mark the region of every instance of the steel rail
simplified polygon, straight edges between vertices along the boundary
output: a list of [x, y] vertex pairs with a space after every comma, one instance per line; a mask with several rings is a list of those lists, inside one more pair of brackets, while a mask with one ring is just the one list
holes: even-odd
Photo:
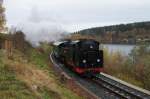
[[[99, 85], [100, 86], [106, 89], [112, 93], [113, 93], [117, 96], [125, 99], [150, 99], [150, 94], [145, 93], [141, 91], [135, 89], [131, 87], [126, 85], [127, 84], [123, 84], [119, 81], [115, 80], [111, 77], [108, 76], [104, 74], [99, 74], [101, 75], [93, 75], [93, 78], [92, 79], [88, 79], [92, 81], [93, 81]], [[50, 58], [53, 62], [55, 60], [52, 60], [56, 58], [51, 58], [55, 56], [51, 55], [54, 53], [51, 53]], [[56, 66], [59, 66], [58, 63], [56, 63], [54, 62]], [[56, 59], [55, 61], [57, 61]]]
[[97, 83], [101, 86], [102, 86], [107, 89], [116, 94], [117, 95], [118, 95], [123, 98], [128, 99], [150, 99], [150, 95], [147, 94], [139, 91], [135, 89], [131, 88], [130, 87], [120, 83], [121, 82], [118, 82], [114, 80], [103, 75], [96, 75], [98, 76], [94, 76], [94, 78], [92, 80]]

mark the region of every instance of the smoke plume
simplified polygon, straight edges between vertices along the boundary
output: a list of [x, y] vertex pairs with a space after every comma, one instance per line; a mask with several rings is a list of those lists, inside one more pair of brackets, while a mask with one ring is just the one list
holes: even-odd
[[39, 45], [39, 42], [44, 41], [50, 42], [51, 41], [55, 41], [61, 38], [62, 38], [63, 35], [67, 33], [66, 32], [62, 27], [62, 24], [58, 22], [56, 17], [54, 18], [53, 18], [50, 16], [45, 16], [35, 7], [31, 9], [31, 13], [27, 19], [27, 20], [24, 21], [20, 23], [17, 27], [17, 29], [21, 30], [25, 33], [26, 37], [26, 39], [30, 41], [33, 45]]

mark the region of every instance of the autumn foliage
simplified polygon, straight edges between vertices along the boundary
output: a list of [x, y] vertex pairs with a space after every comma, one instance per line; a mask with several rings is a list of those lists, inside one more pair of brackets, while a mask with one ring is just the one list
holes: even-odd
[[105, 72], [111, 75], [115, 76], [133, 84], [137, 85], [146, 89], [150, 90], [150, 60], [150, 46], [145, 44], [143, 45], [142, 45], [135, 47], [132, 51], [129, 56], [126, 57], [122, 55], [118, 52], [108, 52], [107, 49], [104, 49], [105, 69], [104, 73]]

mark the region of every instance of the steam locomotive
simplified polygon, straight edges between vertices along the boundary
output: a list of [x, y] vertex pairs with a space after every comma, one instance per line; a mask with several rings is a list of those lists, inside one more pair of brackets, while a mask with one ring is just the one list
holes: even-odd
[[58, 42], [54, 43], [55, 48], [54, 49], [54, 54], [56, 58], [62, 62], [68, 67], [70, 68], [77, 73], [81, 75], [84, 74], [96, 74], [100, 73], [103, 69], [103, 51], [101, 50], [99, 50], [99, 42], [95, 41], [96, 40], [87, 39], [83, 39], [81, 40], [71, 41], [71, 40], [60, 42]]

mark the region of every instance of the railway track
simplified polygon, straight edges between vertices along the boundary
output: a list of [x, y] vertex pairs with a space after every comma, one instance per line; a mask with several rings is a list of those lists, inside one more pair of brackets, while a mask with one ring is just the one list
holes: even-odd
[[126, 85], [124, 84], [119, 81], [117, 81], [111, 78], [109, 75], [102, 73], [102, 74], [95, 76], [94, 75], [93, 81], [100, 85], [101, 86], [102, 86], [108, 90], [121, 97], [127, 99], [150, 99], [150, 93], [148, 91], [141, 89], [138, 88], [132, 85], [132, 88], [131, 85], [127, 84]]
[[[80, 78], [76, 76], [76, 77], [74, 76], [77, 81], [78, 79], [78, 82], [90, 91], [94, 93], [96, 95], [102, 99], [150, 99], [150, 92], [136, 87], [120, 80], [113, 77], [109, 75], [102, 73], [100, 74], [95, 76], [94, 74], [92, 79], [90, 79]], [[58, 60], [55, 59], [53, 55], [53, 61], [55, 60], [57, 64], [57, 66], [60, 66], [68, 75], [69, 73], [68, 69], [66, 72], [65, 66], [61, 66], [63, 65], [59, 63]]]

